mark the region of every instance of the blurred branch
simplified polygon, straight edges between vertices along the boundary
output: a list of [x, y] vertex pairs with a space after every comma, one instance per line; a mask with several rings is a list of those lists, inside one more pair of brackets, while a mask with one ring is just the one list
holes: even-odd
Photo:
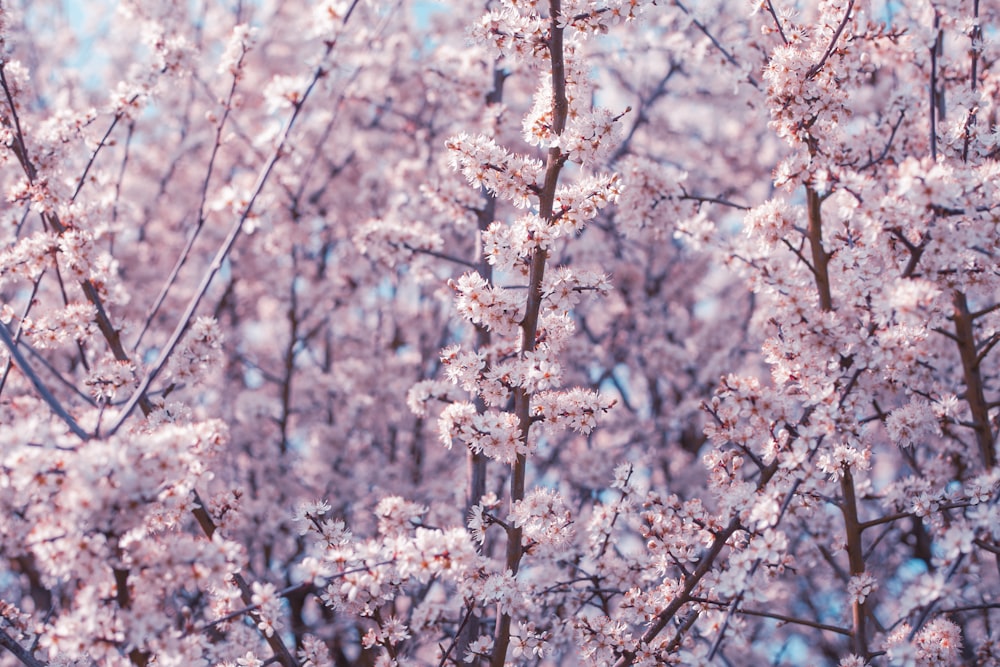
[[52, 394], [34, 371], [20, 352], [14, 337], [4, 323], [0, 322], [0, 339], [6, 346], [14, 362], [35, 388], [41, 398], [60, 419], [65, 422], [72, 432], [83, 441], [89, 440], [91, 435], [84, 431], [74, 419], [62, 406]]

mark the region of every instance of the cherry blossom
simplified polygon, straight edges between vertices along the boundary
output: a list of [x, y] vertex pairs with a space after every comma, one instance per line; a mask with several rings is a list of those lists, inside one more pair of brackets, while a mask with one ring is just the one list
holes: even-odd
[[998, 342], [1000, 333], [997, 8], [981, 2], [526, 0], [384, 3], [354, 0], [223, 3], [122, 2], [113, 12], [79, 12], [64, 2], [14, 0], [0, 10], [0, 187], [6, 199], [0, 239], [0, 665], [340, 666], [345, 665], [615, 665], [835, 664], [845, 666], [995, 664], [1000, 523]]

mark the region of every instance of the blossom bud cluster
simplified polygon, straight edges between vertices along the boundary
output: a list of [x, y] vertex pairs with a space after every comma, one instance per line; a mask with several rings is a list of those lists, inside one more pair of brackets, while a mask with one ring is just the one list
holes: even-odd
[[517, 333], [522, 315], [523, 305], [523, 289], [520, 294], [516, 290], [493, 286], [477, 272], [468, 272], [450, 284], [456, 291], [456, 308], [462, 316], [472, 323], [496, 332], [501, 335], [511, 336]]
[[329, 43], [334, 41], [344, 28], [345, 18], [350, 10], [352, 3], [348, 0], [324, 0], [316, 4], [308, 22], [311, 36], [318, 37]]
[[596, 3], [591, 0], [569, 0], [563, 4], [559, 24], [563, 27], [570, 27], [582, 33], [603, 33], [607, 31], [609, 25], [616, 25], [620, 23], [634, 21], [654, 3], [648, 0], [612, 0]]
[[884, 651], [892, 664], [912, 664], [924, 667], [944, 667], [958, 663], [963, 645], [960, 628], [947, 618], [938, 618], [929, 622], [918, 631], [913, 639], [908, 639], [913, 630], [909, 623], [903, 623], [889, 634], [884, 643]]
[[582, 232], [586, 223], [596, 217], [601, 210], [618, 199], [621, 192], [618, 175], [586, 177], [571, 186], [561, 187], [556, 193], [553, 218], [547, 222], [534, 214], [529, 213], [519, 217], [509, 224], [493, 222], [483, 234], [484, 252], [487, 261], [498, 269], [505, 271], [517, 270], [534, 249], [552, 249], [557, 239], [570, 239]]
[[540, 67], [549, 59], [550, 55], [545, 35], [548, 22], [538, 14], [535, 2], [520, 2], [516, 0], [506, 0], [501, 8], [489, 11], [472, 28], [471, 35], [476, 41], [489, 44], [497, 55], [515, 62], [526, 62], [529, 66]]
[[[530, 0], [504, 0], [500, 8], [491, 10], [474, 25], [472, 33], [475, 40], [490, 44], [497, 55], [536, 68], [544, 67], [550, 56], [547, 46], [546, 33], [549, 21], [539, 13], [542, 8], [547, 9], [547, 3]], [[574, 0], [564, 3], [556, 25], [563, 30], [572, 30], [574, 34], [582, 36], [605, 33], [610, 25], [633, 21], [652, 3], [647, 0], [609, 0], [597, 3], [589, 0]]]
[[135, 365], [130, 361], [120, 361], [110, 357], [106, 357], [92, 367], [84, 384], [89, 387], [91, 397], [100, 402], [109, 402], [115, 399], [119, 392], [123, 388], [135, 389], [138, 384], [138, 378]]
[[530, 450], [529, 444], [522, 440], [520, 422], [514, 413], [494, 410], [478, 412], [473, 404], [466, 402], [457, 402], [446, 406], [439, 417], [438, 426], [442, 443], [450, 448], [453, 440], [457, 439], [473, 451], [508, 465], [513, 463], [519, 455], [527, 455]]
[[529, 492], [524, 499], [515, 502], [508, 518], [513, 525], [522, 529], [522, 543], [536, 554], [557, 552], [560, 548], [568, 545], [572, 539], [574, 534], [572, 516], [561, 495], [551, 489], [537, 488]]
[[543, 422], [551, 431], [557, 428], [567, 428], [583, 434], [588, 434], [596, 427], [598, 417], [610, 411], [616, 405], [616, 400], [598, 392], [577, 387], [562, 391], [543, 391], [537, 395], [535, 403], [532, 407], [532, 415]]

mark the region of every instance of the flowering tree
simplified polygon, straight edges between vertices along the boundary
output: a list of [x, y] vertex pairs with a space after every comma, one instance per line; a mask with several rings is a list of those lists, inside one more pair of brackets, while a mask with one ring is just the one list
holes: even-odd
[[997, 10], [975, 0], [896, 3], [588, 0], [419, 3], [366, 1], [191, 3], [127, 0], [113, 13], [64, 13], [62, 3], [3, 3], [0, 64], [0, 177], [8, 204], [0, 234], [0, 545], [0, 663], [15, 665], [731, 665], [754, 664], [907, 665], [998, 664], [1000, 373], [994, 348], [1000, 339]]

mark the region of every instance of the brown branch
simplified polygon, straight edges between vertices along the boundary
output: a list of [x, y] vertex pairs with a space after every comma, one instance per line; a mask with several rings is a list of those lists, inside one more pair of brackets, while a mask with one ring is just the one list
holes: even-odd
[[[761, 610], [741, 608], [737, 608], [735, 613], [778, 620], [784, 623], [799, 625], [832, 632], [843, 635], [851, 636], [851, 630], [837, 626], [833, 626], [809, 620]], [[721, 601], [697, 597], [693, 597], [691, 601], [705, 604], [709, 604], [719, 606], [729, 606]]]
[[[979, 0], [973, 0], [973, 28], [970, 35], [970, 87], [972, 92], [976, 93], [978, 85], [978, 67], [979, 53], [982, 47], [982, 30], [979, 20]], [[962, 157], [964, 163], [968, 160], [971, 137], [971, 129], [976, 123], [978, 107], [974, 105], [968, 112], [964, 128], [964, 136]]]
[[[261, 633], [277, 659], [286, 667], [298, 667], [298, 662], [285, 645], [278, 632], [269, 635]], [[208, 512], [205, 504], [196, 490], [192, 491], [196, 507], [192, 510], [193, 514], [206, 536], [211, 539], [217, 529], [214, 521]], [[256, 607], [252, 601], [253, 593], [245, 578], [237, 571], [232, 576], [240, 592], [240, 597], [248, 607]]]
[[851, 635], [851, 631], [847, 629], [818, 622], [784, 615], [760, 610], [753, 610], [741, 608], [736, 611], [742, 614], [774, 619], [785, 623], [805, 626], [844, 635]]
[[812, 265], [821, 311], [832, 311], [833, 309], [830, 279], [828, 271], [828, 264], [830, 256], [823, 248], [822, 235], [821, 198], [812, 185], [806, 185], [808, 224], [807, 235], [813, 260]]
[[996, 332], [981, 344], [982, 349], [977, 353], [977, 363], [981, 363], [985, 358], [1000, 341], [1000, 332]]
[[[401, 243], [396, 243], [390, 242], [389, 245], [402, 248], [413, 253], [424, 254], [439, 259], [450, 262], [476, 270], [480, 268], [480, 264], [474, 263], [446, 253], [427, 248], [418, 247], [405, 242]], [[480, 272], [480, 276], [487, 277]], [[494, 195], [487, 195], [492, 198]]]
[[[858, 576], [866, 571], [862, 540], [863, 527], [859, 520], [853, 475], [849, 465], [843, 466], [840, 480], [843, 497], [841, 508], [844, 518], [846, 542], [851, 576]], [[854, 653], [866, 659], [870, 657], [866, 632], [867, 602], [852, 600], [851, 605], [853, 629], [852, 640]]]
[[1000, 309], [1000, 301], [987, 307], [981, 309], [970, 314], [971, 319], [975, 320], [985, 315]]
[[938, 106], [940, 101], [937, 89], [938, 73], [938, 59], [943, 47], [943, 32], [940, 28], [940, 15], [935, 8], [934, 17], [934, 28], [936, 32], [935, 41], [930, 50], [930, 62], [929, 105], [929, 125], [931, 157], [934, 162], [937, 157], [937, 122], [939, 111]]
[[[4, 73], [4, 64], [0, 61], [0, 85], [3, 89], [11, 115], [11, 119], [0, 118], [0, 124], [10, 128], [13, 121], [14, 135], [11, 142], [11, 147], [30, 184], [36, 184], [38, 176], [37, 170], [30, 158], [27, 149], [26, 142], [18, 116], [15, 103]], [[116, 361], [130, 361], [129, 357], [122, 346], [119, 333], [112, 323], [97, 289], [91, 280], [85, 279], [79, 283], [84, 295], [97, 311], [95, 319], [99, 329], [106, 340]], [[41, 214], [43, 221], [57, 233], [62, 234], [67, 228], [53, 211]], [[139, 396], [143, 411], [148, 414], [152, 409], [145, 396]]]
[[983, 464], [988, 471], [996, 466], [996, 455], [988, 405], [985, 398], [983, 381], [980, 369], [980, 359], [977, 350], [972, 318], [965, 293], [955, 289], [953, 296], [955, 339], [961, 357], [966, 391], [965, 400], [969, 406], [972, 417], [972, 423]]
[[[465, 516], [469, 516], [474, 506], [481, 502], [487, 488], [488, 457], [482, 452], [467, 447], [466, 462]], [[493, 268], [483, 251], [483, 235], [496, 218], [497, 198], [484, 187], [481, 191], [484, 201], [483, 207], [474, 209], [477, 222], [475, 253], [477, 260], [473, 266], [486, 281], [493, 283]], [[473, 611], [476, 604], [470, 604], [469, 611], [456, 633], [455, 639], [444, 654], [442, 666], [452, 648], [457, 655], [464, 656], [469, 646], [481, 635], [483, 621]], [[494, 62], [493, 73], [493, 89], [485, 96], [485, 104], [489, 106], [502, 104], [503, 98], [503, 88], [508, 74]], [[480, 352], [489, 349], [492, 342], [492, 334], [489, 328], [478, 324], [475, 329], [475, 349]], [[482, 395], [475, 396], [475, 408], [478, 414], [486, 413], [487, 407]]]
[[[554, 134], [560, 135], [565, 128], [568, 112], [563, 41], [563, 29], [560, 25], [561, 15], [561, 0], [550, 0], [548, 49], [550, 53], [553, 115], [552, 128]], [[534, 351], [542, 298], [542, 286], [548, 254], [544, 248], [536, 247], [531, 254], [525, 314], [520, 324], [522, 332], [521, 354]], [[556, 189], [566, 157], [558, 147], [551, 147], [548, 152], [544, 182], [539, 194], [539, 217], [548, 222], [552, 221]], [[504, 667], [509, 644], [511, 619], [509, 613], [498, 614], [494, 635], [494, 646], [490, 667]], [[531, 425], [530, 406], [532, 395], [524, 386], [514, 390], [514, 412], [518, 419], [521, 442], [527, 446]], [[525, 454], [517, 454], [511, 470], [510, 487], [510, 505], [522, 500], [525, 494], [526, 458]], [[506, 568], [516, 574], [523, 554], [522, 528], [512, 527], [507, 534]]]
[[[738, 530], [740, 525], [738, 518], [734, 518], [724, 530], [717, 534], [708, 551], [701, 559], [697, 567], [693, 572], [686, 576], [683, 589], [656, 618], [640, 639], [641, 643], [650, 644], [661, 631], [665, 628], [684, 605], [689, 603], [692, 598], [691, 594], [704, 577], [711, 569], [730, 537]], [[636, 656], [634, 652], [627, 651], [614, 663], [614, 667], [628, 667], [634, 663]]]

